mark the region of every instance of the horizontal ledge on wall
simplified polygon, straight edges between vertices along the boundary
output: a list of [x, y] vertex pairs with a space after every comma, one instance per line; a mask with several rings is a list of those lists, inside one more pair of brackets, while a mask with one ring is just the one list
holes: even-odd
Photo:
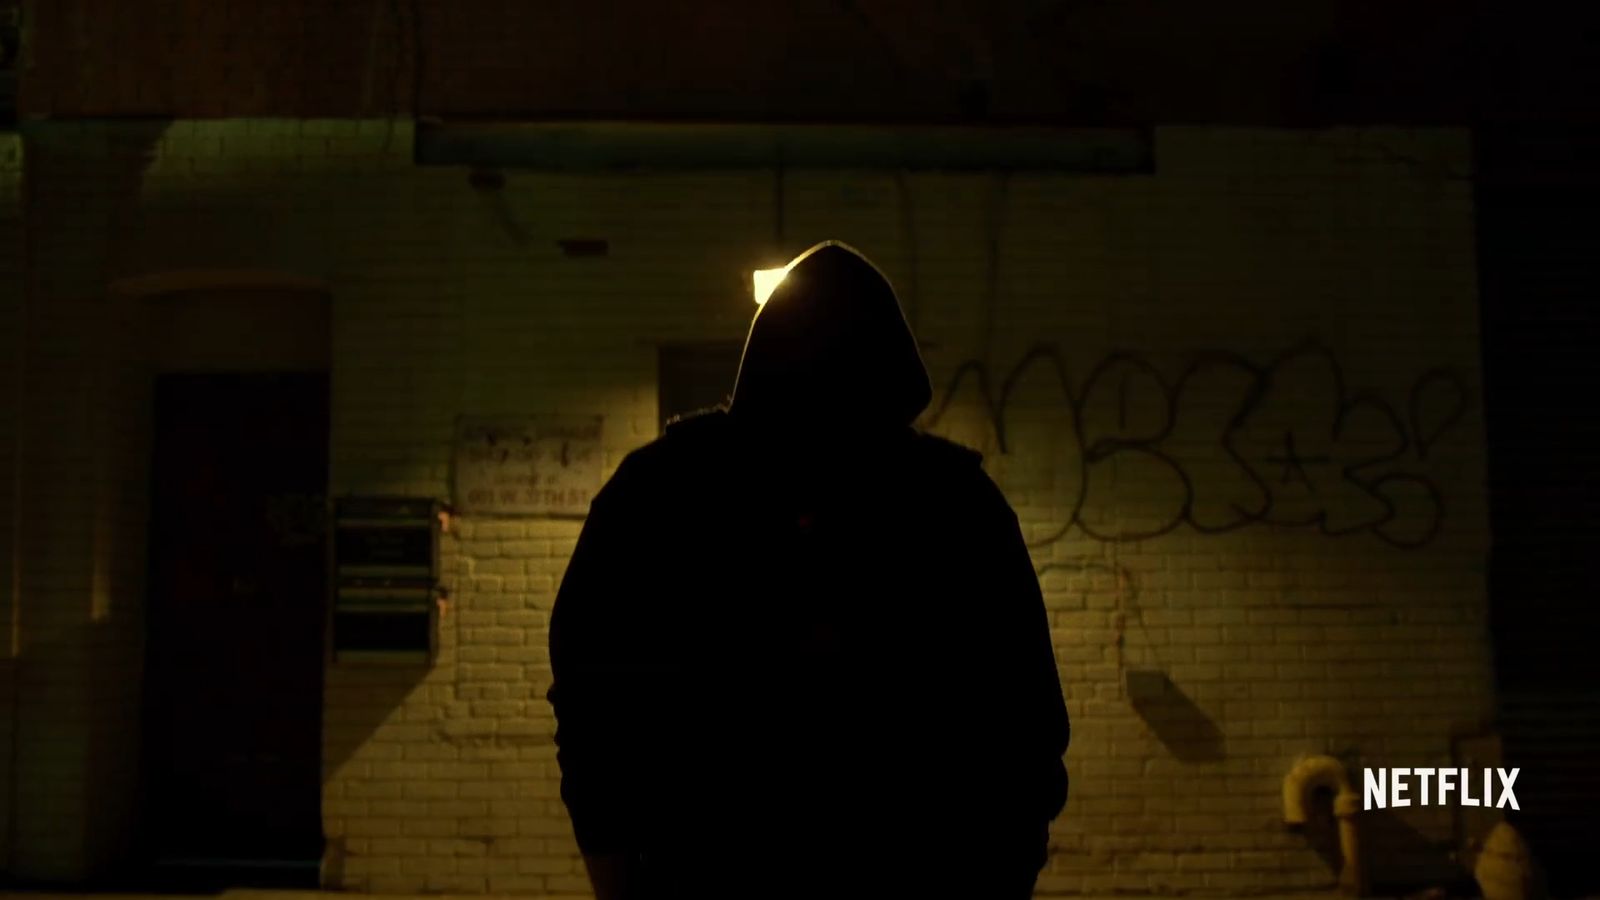
[[832, 168], [975, 171], [992, 170], [1138, 174], [1153, 170], [1150, 134], [1140, 129], [1022, 127], [829, 125], [593, 122], [419, 122], [414, 137], [417, 164], [572, 171], [661, 169]]

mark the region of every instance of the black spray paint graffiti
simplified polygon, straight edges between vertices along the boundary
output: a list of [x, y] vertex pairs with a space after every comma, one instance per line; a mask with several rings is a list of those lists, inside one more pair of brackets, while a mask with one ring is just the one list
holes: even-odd
[[1105, 357], [1074, 387], [1061, 352], [1045, 345], [1029, 351], [995, 386], [985, 365], [973, 360], [959, 366], [924, 426], [937, 430], [962, 392], [976, 390], [975, 407], [1004, 460], [1032, 422], [1022, 421], [1042, 404], [1017, 399], [1029, 388], [1060, 392], [1042, 405], [1057, 411], [1052, 427], [1066, 436], [1058, 456], [1045, 464], [1065, 473], [1066, 486], [1055, 485], [1067, 514], [1057, 529], [1034, 544], [1056, 542], [1075, 527], [1088, 538], [1108, 542], [1140, 541], [1168, 534], [1184, 524], [1202, 534], [1219, 534], [1255, 524], [1314, 528], [1329, 536], [1369, 533], [1397, 547], [1419, 547], [1434, 539], [1443, 522], [1444, 502], [1440, 488], [1417, 468], [1472, 405], [1465, 382], [1446, 368], [1429, 369], [1413, 381], [1403, 415], [1374, 391], [1350, 391], [1337, 358], [1323, 345], [1308, 340], [1261, 365], [1232, 352], [1206, 352], [1195, 357], [1174, 381], [1135, 353], [1117, 352]]

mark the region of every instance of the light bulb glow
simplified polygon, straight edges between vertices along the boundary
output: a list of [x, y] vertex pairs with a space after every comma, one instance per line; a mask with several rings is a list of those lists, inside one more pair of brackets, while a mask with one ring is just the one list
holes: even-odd
[[752, 278], [754, 301], [758, 306], [763, 305], [788, 273], [788, 266], [779, 268], [756, 270], [752, 272]]

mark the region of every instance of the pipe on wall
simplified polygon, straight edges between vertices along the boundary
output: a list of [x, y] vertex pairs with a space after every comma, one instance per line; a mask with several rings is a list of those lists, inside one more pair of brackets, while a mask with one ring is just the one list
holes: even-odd
[[1360, 807], [1359, 799], [1342, 763], [1331, 756], [1319, 755], [1301, 759], [1283, 779], [1284, 822], [1293, 829], [1304, 826], [1308, 820], [1307, 803], [1311, 791], [1326, 787], [1334, 792], [1333, 811], [1338, 821], [1340, 849], [1342, 862], [1338, 882], [1341, 891], [1352, 896], [1360, 896], [1366, 892], [1365, 870], [1362, 865], [1355, 816]]

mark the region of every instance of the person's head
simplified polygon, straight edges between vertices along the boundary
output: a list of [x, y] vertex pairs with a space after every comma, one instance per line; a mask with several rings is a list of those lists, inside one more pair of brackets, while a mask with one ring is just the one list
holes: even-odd
[[829, 241], [814, 245], [791, 262], [784, 277], [757, 312], [748, 335], [729, 408], [729, 415], [771, 427], [803, 429], [813, 427], [871, 428], [909, 425], [931, 401], [931, 386], [915, 340], [888, 279], [860, 253], [841, 242]]

